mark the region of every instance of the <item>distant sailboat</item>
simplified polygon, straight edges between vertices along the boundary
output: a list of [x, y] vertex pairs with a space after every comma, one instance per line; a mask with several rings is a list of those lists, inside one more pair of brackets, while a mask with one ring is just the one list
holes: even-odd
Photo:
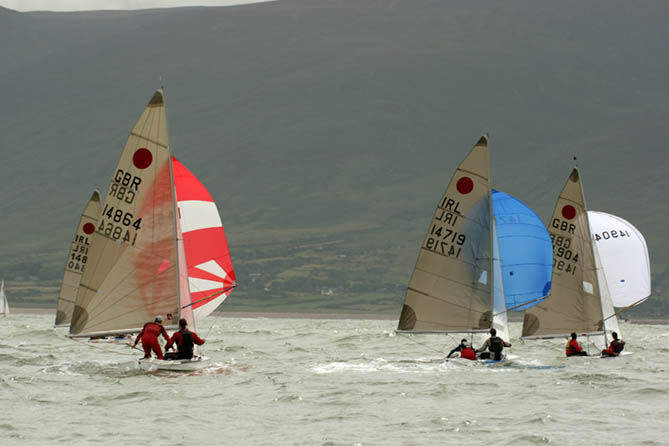
[[550, 296], [537, 305], [525, 311], [522, 336], [530, 339], [567, 338], [572, 331], [586, 337], [594, 343], [597, 349], [602, 349], [607, 345], [611, 332], [620, 332], [598, 251], [594, 246], [579, 171], [574, 167], [559, 197], [548, 228], [553, 242], [554, 251], [552, 283]]
[[71, 248], [66, 259], [66, 264], [58, 300], [56, 317], [55, 322], [55, 327], [68, 327], [70, 324], [80, 282], [83, 273], [89, 257], [89, 250], [91, 237], [95, 230], [101, 212], [100, 195], [96, 189], [92, 194], [82, 214], [71, 244]]
[[88, 261], [79, 285], [70, 328], [70, 337], [92, 337], [126, 335], [139, 332], [145, 323], [161, 315], [167, 329], [175, 329], [180, 318], [186, 319], [190, 328], [195, 329], [196, 322], [214, 310], [235, 286], [235, 276], [217, 209], [208, 193], [197, 179], [170, 155], [163, 91], [157, 90], [130, 133], [109, 187], [96, 229], [91, 238]]
[[4, 285], [4, 280], [0, 282], [0, 316], [8, 316], [10, 313], [10, 311]]
[[485, 333], [491, 328], [495, 328], [499, 337], [508, 341], [509, 336], [499, 250], [495, 220], [492, 216], [492, 194], [489, 181], [489, 155], [487, 139], [484, 135], [457, 169], [444, 193], [439, 201], [420, 249], [417, 261], [409, 283], [397, 329], [397, 333], [462, 333], [466, 334]]

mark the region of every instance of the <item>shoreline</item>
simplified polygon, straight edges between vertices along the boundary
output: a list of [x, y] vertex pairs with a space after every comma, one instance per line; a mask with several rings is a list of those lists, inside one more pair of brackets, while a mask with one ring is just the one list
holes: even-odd
[[[216, 317], [231, 318], [268, 318], [291, 319], [319, 319], [342, 320], [346, 319], [363, 320], [397, 320], [398, 315], [392, 314], [358, 313], [325, 313], [303, 312], [264, 312], [242, 311], [235, 312], [215, 311], [211, 315]], [[55, 315], [55, 309], [47, 308], [17, 307], [10, 309], [11, 314]], [[644, 325], [669, 325], [669, 319], [660, 319], [656, 318], [640, 319], [626, 319], [625, 322]], [[522, 322], [519, 320], [510, 322]]]

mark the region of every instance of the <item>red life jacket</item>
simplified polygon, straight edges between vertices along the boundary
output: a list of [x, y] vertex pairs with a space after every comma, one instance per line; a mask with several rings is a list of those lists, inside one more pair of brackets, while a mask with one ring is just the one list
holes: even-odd
[[566, 347], [566, 356], [570, 356], [582, 351], [582, 349], [576, 340], [570, 339], [567, 344]]
[[476, 360], [476, 354], [474, 350], [470, 347], [465, 347], [467, 348], [462, 349], [460, 353], [460, 357], [466, 359], [472, 360]]

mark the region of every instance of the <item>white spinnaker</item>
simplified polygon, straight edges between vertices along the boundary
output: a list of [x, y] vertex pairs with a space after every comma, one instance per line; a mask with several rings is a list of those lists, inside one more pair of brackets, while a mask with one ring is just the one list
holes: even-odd
[[615, 307], [625, 307], [642, 301], [651, 294], [651, 286], [650, 265], [647, 244], [642, 234], [629, 222], [619, 217], [602, 212], [594, 211], [588, 211], [590, 227], [595, 247], [598, 252], [605, 275], [612, 302]]
[[101, 211], [101, 203], [99, 191], [95, 190], [92, 194], [82, 214], [71, 244], [71, 248], [67, 258], [57, 305], [57, 309], [55, 322], [55, 326], [69, 326], [71, 321], [78, 290], [81, 279], [90, 255], [89, 251], [91, 239], [99, 220]]
[[485, 331], [492, 326], [493, 278], [491, 236], [491, 191], [489, 181], [489, 157], [487, 137], [482, 137], [457, 169], [438, 204], [419, 252], [418, 258], [410, 280], [398, 326], [398, 331], [424, 332], [428, 331], [473, 333]]
[[175, 326], [180, 313], [178, 279], [176, 211], [163, 91], [159, 90], [154, 94], [130, 133], [105, 196], [105, 202], [97, 228], [92, 237], [90, 256], [79, 287], [70, 330], [70, 335], [91, 336], [138, 332], [147, 321], [159, 315], [163, 317], [166, 326]]

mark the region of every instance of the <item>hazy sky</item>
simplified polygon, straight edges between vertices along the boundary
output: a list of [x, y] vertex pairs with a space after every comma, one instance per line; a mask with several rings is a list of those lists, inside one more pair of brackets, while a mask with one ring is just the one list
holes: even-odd
[[84, 11], [93, 10], [118, 10], [141, 9], [161, 8], [191, 6], [225, 6], [241, 4], [255, 3], [270, 0], [156, 0], [0, 0], [0, 6], [6, 7], [18, 11]]

